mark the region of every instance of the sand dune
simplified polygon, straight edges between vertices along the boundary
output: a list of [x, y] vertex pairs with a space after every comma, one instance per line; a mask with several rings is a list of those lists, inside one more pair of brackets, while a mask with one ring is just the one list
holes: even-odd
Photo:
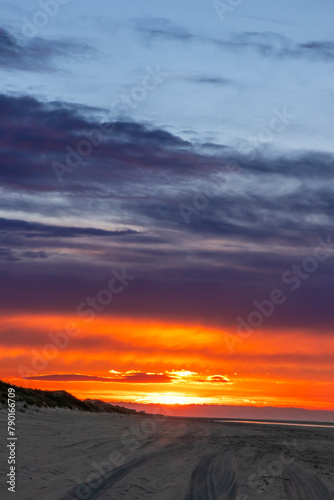
[[[41, 409], [37, 411], [30, 409], [24, 413], [17, 411], [18, 445], [18, 474], [16, 500], [97, 500], [252, 500], [333, 500], [334, 472], [334, 429], [290, 427], [217, 422], [208, 420], [172, 418], [143, 415], [94, 414], [76, 410], [54, 409]], [[1, 470], [6, 470], [6, 451], [2, 446], [0, 458]], [[1, 498], [14, 498], [1, 484]], [[6, 411], [0, 411], [1, 429], [5, 423]]]

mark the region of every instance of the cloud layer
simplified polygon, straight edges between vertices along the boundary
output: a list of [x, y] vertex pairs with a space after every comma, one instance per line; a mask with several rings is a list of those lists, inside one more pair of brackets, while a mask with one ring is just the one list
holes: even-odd
[[[3, 282], [8, 291], [1, 306], [9, 309], [73, 310], [79, 302], [106, 282], [111, 265], [130, 268], [137, 279], [129, 289], [126, 305], [118, 304], [116, 312], [131, 311], [135, 314], [169, 315], [186, 318], [195, 315], [202, 320], [233, 324], [237, 317], [253, 309], [253, 301], [264, 299], [274, 288], [282, 288], [282, 275], [314, 252], [318, 245], [318, 238], [331, 238], [334, 212], [332, 179], [334, 159], [330, 153], [309, 151], [284, 155], [262, 154], [255, 150], [243, 153], [231, 148], [214, 148], [187, 141], [167, 131], [141, 123], [126, 121], [100, 121], [94, 117], [98, 110], [60, 102], [45, 103], [30, 97], [3, 96], [0, 100], [3, 113], [0, 128], [2, 139], [1, 157], [2, 213], [0, 228], [6, 236], [0, 243], [0, 259], [3, 263]], [[314, 324], [327, 328], [331, 316], [330, 295], [333, 289], [326, 277], [334, 268], [330, 258], [320, 263], [310, 279], [304, 280], [300, 289], [269, 322], [290, 326]], [[65, 166], [68, 153], [74, 162], [80, 158], [80, 164], [58, 180], [53, 167], [55, 161]], [[99, 137], [100, 130], [107, 130], [102, 141], [91, 147], [90, 155], [80, 156], [80, 142]], [[35, 287], [28, 298], [25, 292], [27, 283], [33, 281]], [[318, 314], [307, 306], [316, 303]]]
[[49, 40], [38, 38], [21, 40], [3, 28], [0, 28], [0, 66], [5, 69], [41, 72], [53, 72], [57, 70], [56, 60], [70, 57], [89, 58], [94, 52], [90, 45], [82, 40], [63, 39], [61, 40]]
[[157, 3], [153, 3], [148, 17], [135, 2], [128, 13], [119, 2], [98, 17], [95, 5], [85, 0], [80, 3], [80, 17], [72, 3], [30, 37], [20, 22], [38, 17], [20, 0], [15, 8], [4, 4], [3, 27], [0, 31], [0, 66], [5, 76], [0, 92], [0, 179], [1, 363], [3, 376], [20, 377], [26, 384], [55, 389], [66, 387], [80, 397], [118, 397], [131, 394], [131, 400], [188, 402], [304, 406], [327, 408], [334, 404], [330, 386], [333, 378], [333, 308], [334, 236], [333, 227], [334, 205], [331, 93], [334, 44], [331, 36], [330, 5], [303, 11], [304, 23], [300, 22], [300, 6], [280, 5], [274, 30], [276, 2], [260, 2], [247, 17], [247, 3], [228, 12], [223, 26], [214, 6], [191, 3], [191, 16], [185, 16], [185, 5], [168, 5], [168, 20]]
[[294, 59], [303, 58], [316, 61], [324, 61], [331, 62], [334, 58], [334, 43], [330, 40], [314, 40], [298, 43], [281, 34], [272, 32], [246, 32], [236, 33], [232, 35], [227, 39], [211, 37], [191, 32], [186, 29], [175, 25], [166, 19], [160, 18], [161, 19], [141, 20], [136, 22], [135, 25], [138, 32], [149, 40], [163, 40], [187, 43], [194, 43], [210, 45], [220, 50], [236, 51], [254, 51], [262, 57], [283, 59], [284, 58], [290, 58]]

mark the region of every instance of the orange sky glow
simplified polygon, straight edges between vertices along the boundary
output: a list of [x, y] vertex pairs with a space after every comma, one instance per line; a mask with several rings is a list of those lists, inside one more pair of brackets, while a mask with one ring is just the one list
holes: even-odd
[[[327, 335], [312, 331], [265, 331], [255, 332], [248, 338], [230, 337], [236, 333], [213, 326], [187, 323], [181, 324], [141, 319], [128, 319], [121, 317], [101, 316], [89, 324], [75, 317], [56, 315], [18, 315], [1, 317], [0, 328], [7, 337], [1, 348], [2, 379], [17, 385], [52, 390], [64, 389], [80, 398], [99, 398], [108, 401], [118, 401], [163, 404], [215, 404], [293, 407], [334, 410], [334, 398], [332, 390], [334, 339]], [[68, 326], [71, 335], [63, 335]]]

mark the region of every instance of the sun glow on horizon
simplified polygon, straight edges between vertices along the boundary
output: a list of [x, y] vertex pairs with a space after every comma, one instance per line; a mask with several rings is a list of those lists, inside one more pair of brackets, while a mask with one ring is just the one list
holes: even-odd
[[184, 394], [172, 393], [153, 393], [145, 397], [136, 400], [137, 403], [151, 404], [172, 405], [181, 405], [200, 404], [204, 404], [204, 398], [192, 396], [188, 396]]
[[[331, 373], [334, 348], [334, 340], [325, 335], [315, 337], [311, 331], [293, 331], [293, 345], [290, 331], [264, 331], [252, 336], [230, 353], [218, 327], [168, 321], [148, 321], [143, 318], [97, 317], [93, 326], [81, 319], [68, 315], [46, 315], [23, 314], [2, 316], [0, 326], [3, 336], [1, 355], [2, 379], [19, 386], [50, 390], [66, 390], [80, 399], [95, 398], [111, 401], [141, 402], [145, 404], [180, 405], [194, 404], [205, 405], [265, 405], [279, 407], [284, 406], [314, 409], [333, 410], [334, 406]], [[70, 321], [75, 323], [79, 330], [79, 334], [66, 340], [66, 349], [61, 349], [52, 339], [64, 342], [64, 328]], [[15, 342], [6, 333], [11, 330], [24, 332]]]

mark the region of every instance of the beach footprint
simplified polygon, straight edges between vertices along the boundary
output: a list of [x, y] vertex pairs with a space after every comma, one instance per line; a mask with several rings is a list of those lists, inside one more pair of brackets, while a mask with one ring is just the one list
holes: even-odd
[[295, 463], [284, 467], [282, 478], [284, 489], [287, 496], [288, 500], [334, 500], [334, 495], [322, 481], [312, 474], [299, 467]]

